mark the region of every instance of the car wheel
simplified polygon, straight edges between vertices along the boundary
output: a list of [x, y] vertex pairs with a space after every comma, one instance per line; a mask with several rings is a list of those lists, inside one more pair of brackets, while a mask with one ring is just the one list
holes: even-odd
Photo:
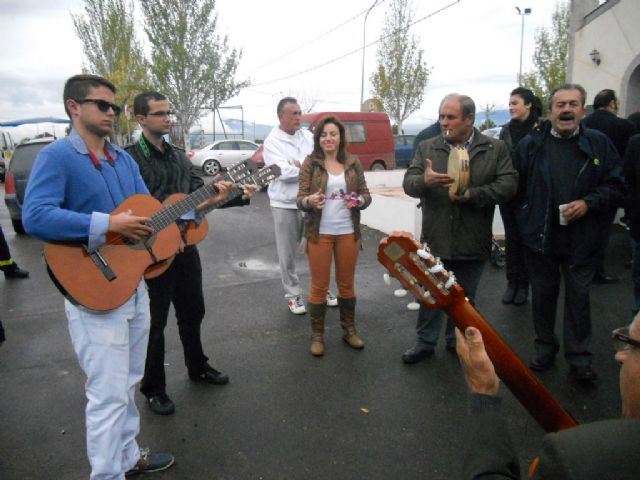
[[202, 164], [202, 169], [205, 174], [209, 176], [213, 176], [218, 174], [221, 170], [221, 166], [220, 166], [219, 162], [213, 159], [212, 159], [205, 161], [203, 165]]
[[381, 171], [386, 170], [385, 164], [383, 162], [377, 161], [372, 164], [371, 169], [373, 171]]
[[14, 230], [16, 234], [24, 234], [26, 233], [23, 226], [22, 221], [19, 219], [11, 219]]

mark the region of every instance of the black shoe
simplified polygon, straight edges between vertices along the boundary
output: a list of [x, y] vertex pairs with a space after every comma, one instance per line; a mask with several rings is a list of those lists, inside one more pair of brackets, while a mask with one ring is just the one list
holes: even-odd
[[172, 454], [158, 452], [154, 453], [150, 453], [148, 449], [141, 449], [141, 454], [140, 458], [134, 467], [125, 473], [126, 477], [147, 473], [157, 472], [168, 469], [170, 467], [174, 464], [174, 458]]
[[599, 272], [594, 276], [593, 283], [602, 284], [609, 284], [616, 283], [620, 282], [618, 277], [613, 275], [609, 275], [603, 272]]
[[509, 284], [503, 295], [502, 299], [502, 303], [505, 304], [509, 304], [513, 303], [515, 295], [516, 295], [516, 289], [515, 285]]
[[513, 299], [513, 304], [517, 306], [520, 306], [526, 304], [528, 299], [528, 287], [522, 287], [518, 288], [515, 296]]
[[571, 365], [571, 373], [575, 380], [582, 383], [594, 383], [597, 379], [597, 375], [590, 365], [581, 366]]
[[2, 268], [4, 275], [6, 279], [23, 279], [29, 277], [29, 272], [25, 270], [19, 268], [15, 262], [11, 264]]
[[229, 377], [221, 372], [208, 365], [205, 366], [205, 371], [199, 374], [194, 374], [190, 373], [189, 376], [192, 380], [205, 383], [217, 385], [223, 385], [229, 383]]
[[529, 362], [529, 367], [531, 370], [540, 372], [548, 370], [552, 367], [554, 363], [555, 357], [551, 356], [545, 357], [537, 357]]
[[155, 414], [162, 415], [172, 415], [175, 411], [175, 405], [165, 392], [160, 394], [152, 395], [147, 398], [148, 403], [151, 409]]
[[402, 361], [406, 364], [413, 364], [418, 362], [434, 354], [434, 350], [432, 348], [424, 346], [414, 346], [403, 353], [402, 357]]

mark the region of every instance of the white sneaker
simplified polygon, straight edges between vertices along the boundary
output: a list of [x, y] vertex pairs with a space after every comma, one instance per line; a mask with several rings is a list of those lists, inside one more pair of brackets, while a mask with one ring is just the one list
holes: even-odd
[[301, 315], [306, 313], [306, 308], [304, 302], [300, 296], [295, 297], [288, 300], [288, 306], [292, 314]]
[[326, 305], [330, 307], [334, 307], [338, 306], [338, 301], [335, 295], [330, 291], [327, 292], [326, 301]]

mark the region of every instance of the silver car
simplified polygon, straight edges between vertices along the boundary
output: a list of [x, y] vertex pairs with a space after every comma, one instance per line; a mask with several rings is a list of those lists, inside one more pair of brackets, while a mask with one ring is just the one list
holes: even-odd
[[242, 140], [219, 140], [199, 150], [190, 151], [188, 155], [193, 165], [200, 168], [204, 174], [212, 176], [217, 174], [222, 170], [227, 168], [251, 157], [254, 152], [258, 149], [258, 145], [250, 141]]

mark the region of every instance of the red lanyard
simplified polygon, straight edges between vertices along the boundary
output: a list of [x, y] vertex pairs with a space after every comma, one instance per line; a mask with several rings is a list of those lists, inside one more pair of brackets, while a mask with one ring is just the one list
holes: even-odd
[[[91, 160], [93, 164], [96, 169], [101, 170], [101, 164], [99, 160], [92, 150], [91, 149], [87, 147], [88, 152], [90, 156]], [[110, 153], [108, 151], [105, 146], [103, 149], [104, 154], [107, 159], [112, 165], [114, 164], [114, 160]]]

